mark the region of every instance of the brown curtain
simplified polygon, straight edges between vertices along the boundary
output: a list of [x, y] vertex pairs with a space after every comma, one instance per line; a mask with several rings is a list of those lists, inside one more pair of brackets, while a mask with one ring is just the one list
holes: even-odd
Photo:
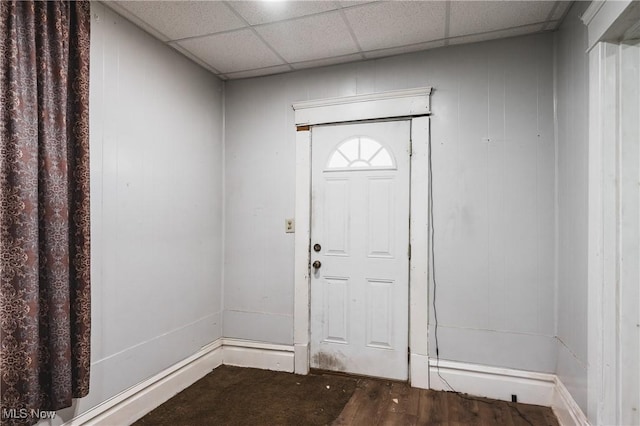
[[3, 425], [35, 424], [31, 410], [55, 410], [70, 406], [73, 398], [85, 396], [89, 390], [90, 344], [89, 123], [89, 54], [90, 10], [88, 2], [71, 2], [9, 1], [1, 0], [0, 5], [0, 328], [0, 398]]

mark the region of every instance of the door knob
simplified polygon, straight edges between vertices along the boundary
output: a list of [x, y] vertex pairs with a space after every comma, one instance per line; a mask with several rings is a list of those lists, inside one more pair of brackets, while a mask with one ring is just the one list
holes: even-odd
[[315, 269], [319, 269], [321, 266], [321, 262], [317, 260], [315, 261], [314, 261], [312, 265]]

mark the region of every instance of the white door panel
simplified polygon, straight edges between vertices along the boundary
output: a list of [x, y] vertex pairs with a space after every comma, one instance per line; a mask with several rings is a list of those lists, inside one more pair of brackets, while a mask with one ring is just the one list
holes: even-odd
[[320, 251], [311, 250], [311, 262], [321, 262], [320, 268], [311, 268], [311, 367], [404, 380], [408, 379], [408, 270], [409, 218], [409, 172], [410, 126], [408, 120], [315, 127], [312, 131], [312, 218], [311, 229], [312, 247], [319, 243]]

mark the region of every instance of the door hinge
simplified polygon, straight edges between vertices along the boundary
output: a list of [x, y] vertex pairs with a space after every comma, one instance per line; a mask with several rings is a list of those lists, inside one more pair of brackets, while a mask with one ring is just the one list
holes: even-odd
[[408, 347], [408, 353], [407, 351], [408, 359], [409, 364], [410, 362], [410, 356], [411, 352], [410, 351], [410, 347]]
[[411, 157], [413, 153], [413, 148], [412, 150], [413, 143], [412, 145], [412, 141], [410, 138], [409, 149], [409, 156]]
[[411, 256], [412, 248], [410, 243], [408, 246], [408, 258], [411, 259]]

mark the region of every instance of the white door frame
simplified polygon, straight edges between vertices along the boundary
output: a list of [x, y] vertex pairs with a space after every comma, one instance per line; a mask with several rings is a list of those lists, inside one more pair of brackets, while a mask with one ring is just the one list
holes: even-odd
[[401, 118], [410, 120], [412, 148], [410, 179], [410, 236], [411, 252], [409, 276], [409, 340], [410, 352], [409, 379], [412, 387], [429, 388], [428, 339], [428, 215], [428, 158], [430, 101], [431, 87], [412, 89], [294, 103], [296, 131], [296, 185], [295, 208], [296, 229], [295, 233], [294, 296], [294, 371], [298, 374], [307, 374], [309, 369], [310, 313], [310, 275], [309, 270], [310, 250], [311, 188], [311, 126], [319, 124], [342, 123], [376, 119]]
[[589, 71], [588, 230], [588, 275], [587, 279], [588, 297], [588, 361], [587, 416], [593, 424], [619, 424], [628, 423], [630, 405], [627, 400], [639, 391], [637, 382], [629, 387], [629, 377], [638, 377], [638, 368], [633, 371], [621, 370], [621, 353], [631, 344], [621, 332], [622, 316], [631, 303], [637, 308], [639, 301], [622, 300], [621, 295], [630, 293], [629, 285], [636, 286], [637, 282], [631, 283], [623, 277], [625, 261], [637, 262], [621, 243], [623, 234], [626, 230], [622, 221], [622, 203], [633, 199], [630, 193], [624, 192], [620, 184], [624, 180], [621, 167], [624, 161], [621, 157], [623, 142], [620, 131], [622, 117], [621, 98], [628, 95], [621, 90], [621, 48], [620, 41], [628, 37], [637, 37], [640, 4], [631, 0], [615, 1], [593, 1], [581, 17], [587, 27], [588, 39]]

